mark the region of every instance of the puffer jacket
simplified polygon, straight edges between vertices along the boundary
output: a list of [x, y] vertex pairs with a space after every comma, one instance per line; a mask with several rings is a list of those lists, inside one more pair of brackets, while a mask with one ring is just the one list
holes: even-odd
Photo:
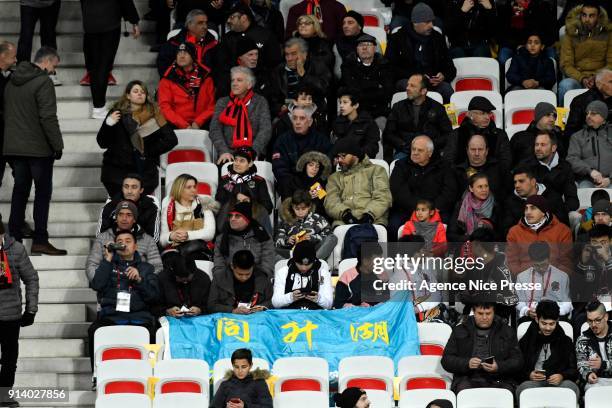
[[585, 28], [580, 19], [582, 4], [573, 9], [568, 15], [566, 19], [566, 36], [561, 40], [560, 67], [565, 75], [578, 81], [593, 76], [599, 69], [612, 66], [612, 26], [609, 21], [607, 12], [601, 7], [598, 22], [594, 29], [590, 31]]
[[2, 247], [6, 254], [13, 282], [12, 287], [5, 289], [0, 289], [0, 321], [15, 321], [21, 318], [23, 309], [22, 294], [20, 282], [25, 283], [26, 293], [25, 312], [36, 314], [38, 310], [39, 280], [38, 274], [31, 263], [23, 245], [5, 233], [3, 240]]
[[376, 157], [379, 149], [380, 131], [376, 123], [367, 111], [361, 111], [356, 119], [351, 121], [345, 116], [339, 115], [333, 123], [332, 128], [334, 142], [339, 139], [348, 137], [353, 139], [361, 148], [365, 154], [372, 158]]
[[246, 378], [241, 380], [234, 376], [231, 370], [226, 373], [224, 380], [215, 394], [214, 400], [211, 406], [213, 408], [225, 408], [229, 400], [233, 398], [238, 398], [244, 402], [244, 406], [250, 408], [272, 408], [272, 398], [265, 380], [271, 376], [268, 371], [257, 368], [249, 373]]
[[607, 123], [596, 129], [586, 126], [581, 130], [572, 135], [570, 139], [567, 160], [571, 165], [577, 180], [590, 179], [590, 173], [592, 169], [598, 170], [606, 177], [612, 176], [612, 124]]
[[327, 186], [327, 193], [324, 204], [327, 213], [334, 221], [334, 226], [343, 225], [342, 214], [345, 210], [350, 209], [353, 215], [359, 219], [366, 213], [372, 216], [375, 224], [387, 224], [388, 211], [392, 204], [392, 200], [388, 176], [385, 169], [372, 163], [367, 157], [346, 171], [338, 171], [330, 176]]
[[[593, 372], [588, 363], [591, 356], [596, 355], [602, 360], [602, 364], [599, 370], [595, 371], [597, 377], [612, 378], [612, 362], [604, 360], [604, 356], [601, 355], [601, 352], [598, 339], [589, 327], [576, 341], [576, 355], [580, 377], [583, 382], [586, 382], [589, 374]], [[604, 346], [608, 357], [612, 355], [612, 330], [609, 329], [607, 335], [604, 339]], [[608, 328], [612, 327], [612, 321], [608, 320]]]
[[313, 205], [309, 214], [303, 220], [298, 220], [291, 211], [291, 198], [288, 198], [282, 202], [281, 215], [282, 222], [278, 229], [275, 243], [276, 247], [283, 248], [289, 248], [292, 246], [287, 242], [288, 238], [303, 231], [310, 235], [310, 240], [316, 244], [320, 242], [332, 233], [331, 227], [326, 219], [321, 215], [316, 213]]
[[[434, 256], [442, 256], [446, 252], [447, 244], [446, 227], [443, 223], [442, 219], [438, 210], [434, 210], [434, 215], [426, 222], [429, 224], [435, 224], [435, 232], [431, 242], [426, 242], [426, 248], [433, 250]], [[418, 235], [418, 223], [420, 222], [416, 217], [416, 211], [413, 212], [409, 219], [403, 226], [401, 236], [414, 235]]]
[[224, 227], [224, 232], [218, 235], [215, 242], [213, 275], [224, 272], [228, 268], [235, 252], [242, 250], [250, 250], [254, 256], [256, 266], [264, 272], [267, 276], [272, 277], [274, 272], [274, 253], [275, 255], [274, 243], [263, 227], [253, 220], [247, 230], [241, 233], [235, 233], [231, 231], [228, 222]]

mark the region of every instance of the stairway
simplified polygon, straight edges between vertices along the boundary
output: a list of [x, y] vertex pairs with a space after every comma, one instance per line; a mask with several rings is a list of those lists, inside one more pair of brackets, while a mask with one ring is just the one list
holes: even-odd
[[[58, 102], [58, 112], [65, 148], [63, 158], [55, 163], [53, 183], [54, 187], [49, 223], [50, 240], [56, 247], [69, 250], [66, 257], [34, 256], [30, 258], [39, 275], [40, 281], [39, 311], [33, 326], [22, 329], [16, 387], [67, 387], [70, 391], [69, 403], [22, 403], [22, 406], [49, 407], [53, 406], [94, 407], [95, 394], [91, 390], [91, 374], [86, 344], [87, 328], [95, 316], [95, 293], [89, 288], [84, 268], [91, 241], [95, 234], [99, 212], [106, 198], [106, 192], [99, 180], [102, 153], [94, 139], [102, 121], [89, 119], [91, 106], [89, 88], [79, 86], [78, 82], [84, 73], [84, 60], [82, 52], [82, 30], [80, 2], [76, 0], [62, 0], [57, 39], [61, 62], [57, 73], [63, 85], [55, 88]], [[140, 21], [142, 35], [138, 40], [122, 37], [113, 72], [120, 85], [108, 88], [108, 104], [118, 99], [130, 79], [140, 79], [155, 87], [158, 79], [155, 63], [156, 54], [148, 51], [154, 40], [154, 24], [147, 21]], [[0, 0], [0, 40], [8, 40], [17, 44], [19, 33], [19, 0]], [[7, 167], [0, 194], [0, 212], [8, 222], [13, 181], [10, 171]], [[134, 0], [141, 17], [148, 11], [148, 0]], [[32, 225], [32, 193], [25, 218]], [[34, 39], [33, 52], [40, 47], [38, 35]], [[31, 240], [24, 240], [26, 250], [30, 250]]]

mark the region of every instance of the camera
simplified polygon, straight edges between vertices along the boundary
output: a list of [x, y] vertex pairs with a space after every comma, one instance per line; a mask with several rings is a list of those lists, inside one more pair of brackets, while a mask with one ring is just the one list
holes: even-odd
[[126, 248], [125, 244], [119, 243], [110, 243], [106, 246], [109, 251], [114, 252], [119, 250], [123, 250]]

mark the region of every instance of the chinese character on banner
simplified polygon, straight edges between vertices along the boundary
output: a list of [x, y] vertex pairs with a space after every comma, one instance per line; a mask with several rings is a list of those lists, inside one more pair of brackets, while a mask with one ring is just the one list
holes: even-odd
[[305, 333], [308, 344], [309, 349], [312, 349], [312, 331], [318, 327], [318, 325], [314, 324], [309, 320], [306, 320], [306, 324], [300, 328], [297, 322], [293, 321], [281, 326], [282, 329], [289, 329], [292, 331], [283, 337], [283, 343], [294, 343], [297, 339], [300, 334]]
[[243, 320], [238, 320], [227, 318], [222, 318], [217, 321], [217, 325], [216, 334], [217, 340], [221, 341], [224, 336], [233, 337], [241, 342], [248, 343], [250, 339], [249, 326], [247, 322]]
[[375, 343], [378, 339], [382, 340], [385, 344], [389, 344], [388, 328], [387, 321], [379, 321], [381, 322], [370, 323], [372, 322], [358, 323], [351, 323], [350, 327], [351, 337], [353, 342], [356, 342], [360, 340], [370, 340]]

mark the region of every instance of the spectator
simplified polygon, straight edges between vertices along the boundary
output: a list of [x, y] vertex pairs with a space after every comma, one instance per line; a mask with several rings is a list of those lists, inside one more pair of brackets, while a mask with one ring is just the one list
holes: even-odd
[[159, 109], [164, 116], [176, 129], [199, 129], [207, 126], [213, 114], [214, 108], [214, 88], [213, 81], [209, 74], [209, 70], [197, 62], [196, 48], [190, 43], [183, 43], [178, 47], [175, 61], [172, 66], [168, 68], [160, 82], [158, 92]]
[[233, 408], [242, 407], [273, 408], [272, 399], [266, 380], [271, 376], [268, 371], [257, 368], [253, 370], [253, 360], [251, 350], [243, 348], [235, 350], [231, 356], [232, 372], [228, 371], [215, 394], [213, 402], [211, 406], [214, 408]]
[[400, 233], [400, 237], [411, 236], [419, 236], [423, 238], [424, 246], [427, 251], [432, 251], [435, 256], [441, 256], [446, 252], [447, 244], [446, 226], [443, 223], [438, 210], [436, 209], [431, 201], [426, 199], [419, 199], [416, 203], [416, 207], [409, 220], [404, 224]]
[[303, 39], [307, 43], [308, 49], [308, 53], [311, 63], [318, 65], [322, 64], [327, 67], [330, 72], [333, 72], [335, 64], [335, 59], [332, 48], [334, 44], [329, 41], [324, 33], [317, 17], [313, 15], [306, 14], [299, 17], [296, 22], [295, 30], [291, 37]]
[[579, 336], [576, 342], [576, 354], [579, 374], [581, 379], [585, 384], [585, 391], [593, 387], [602, 386], [608, 386], [612, 384], [612, 368], [610, 364], [610, 350], [612, 350], [612, 334], [610, 330], [610, 325], [609, 316], [603, 304], [598, 301], [594, 301], [587, 305], [587, 322], [590, 328]]
[[269, 108], [266, 99], [252, 90], [256, 80], [251, 70], [247, 68], [236, 66], [231, 69], [231, 92], [229, 96], [221, 98], [216, 102], [214, 115], [210, 128], [210, 136], [219, 157], [217, 164], [233, 161], [232, 150], [244, 147], [251, 147], [261, 156], [265, 154], [266, 148], [271, 136], [271, 125]]
[[[604, 298], [610, 295], [610, 288], [612, 288], [612, 261], [610, 245], [612, 241], [612, 229], [609, 225], [597, 224], [588, 232], [588, 240], [586, 244], [582, 246], [578, 258], [578, 262], [575, 275], [572, 281], [572, 292], [575, 300], [583, 302], [581, 306], [584, 307], [586, 302], [600, 298]], [[578, 322], [580, 313], [583, 312], [580, 308], [573, 313], [573, 321]], [[575, 325], [579, 328], [584, 321], [583, 316], [579, 325]]]
[[529, 244], [538, 241], [544, 241], [551, 244], [550, 264], [570, 275], [573, 273], [570, 250], [572, 241], [571, 232], [567, 226], [559, 221], [556, 216], [552, 214], [548, 201], [539, 194], [528, 197], [525, 203], [524, 215], [518, 223], [509, 230], [507, 237], [508, 246], [506, 252], [509, 270], [515, 275], [527, 269], [531, 264], [528, 253]]
[[449, 55], [449, 51], [444, 36], [433, 29], [433, 21], [435, 17], [432, 9], [424, 3], [419, 3], [412, 10], [411, 18], [412, 24], [405, 26], [390, 36], [385, 56], [395, 68], [395, 74], [396, 86], [398, 90], [406, 89], [406, 80], [413, 74], [422, 72], [429, 81], [428, 88], [441, 94], [445, 103], [449, 103], [453, 90], [450, 83], [456, 76], [456, 69]]
[[525, 46], [518, 49], [512, 60], [506, 76], [510, 85], [509, 91], [525, 89], [546, 89], [551, 90], [556, 83], [556, 69], [553, 61], [545, 50], [546, 45], [542, 41], [540, 34], [532, 34], [527, 37]]
[[556, 107], [549, 103], [545, 102], [540, 102], [535, 106], [534, 115], [534, 119], [525, 130], [515, 133], [510, 140], [510, 147], [513, 160], [512, 164], [514, 168], [521, 162], [533, 156], [536, 136], [542, 131], [548, 132], [556, 139], [557, 143], [556, 149], [561, 158], [566, 158], [569, 137], [564, 139], [562, 130], [556, 125], [557, 117]]
[[136, 204], [138, 212], [138, 217], [136, 222], [144, 232], [153, 237], [155, 242], [159, 242], [160, 215], [160, 210], [157, 203], [157, 199], [153, 196], [148, 196], [143, 194], [142, 180], [139, 175], [134, 173], [126, 175], [123, 180], [121, 194], [111, 198], [103, 207], [100, 214], [96, 236], [98, 236], [113, 226], [117, 217], [116, 208], [120, 201], [130, 200]]
[[219, 203], [207, 195], [199, 195], [197, 191], [197, 179], [189, 174], [181, 174], [173, 182], [170, 190], [168, 203], [163, 206], [161, 226], [160, 245], [167, 249], [172, 248], [177, 249], [182, 256], [198, 260], [212, 261], [212, 252], [211, 248], [216, 229], [214, 213], [219, 210]]
[[96, 292], [99, 307], [96, 319], [90, 326], [88, 330], [90, 363], [93, 369], [95, 355], [94, 348], [94, 336], [97, 329], [107, 326], [122, 325], [144, 326], [150, 333], [151, 342], [154, 342], [156, 324], [155, 319], [151, 312], [151, 308], [159, 300], [159, 282], [152, 265], [144, 261], [139, 254], [136, 235], [130, 231], [118, 231], [113, 242], [123, 248], [114, 249], [107, 244], [104, 248], [104, 258], [96, 269], [89, 286]]
[[393, 12], [391, 21], [389, 25], [389, 31], [392, 32], [398, 27], [402, 27], [410, 24], [411, 13], [414, 7], [419, 3], [423, 3], [432, 8], [436, 16], [434, 21], [436, 26], [443, 27], [443, 21], [445, 21], [446, 9], [445, 0], [381, 0], [387, 7], [391, 7]]
[[275, 7], [273, 5], [271, 0], [241, 0], [241, 2], [249, 6], [255, 21], [258, 25], [267, 29], [273, 33], [275, 38], [279, 44], [283, 42], [285, 38], [285, 31], [284, 18], [280, 11]]
[[[578, 5], [583, 3], [585, 0], [565, 0], [565, 5], [560, 16], [559, 15], [558, 22], [559, 28], [564, 25], [568, 14], [571, 11]], [[600, 2], [600, 4], [606, 11], [608, 16], [612, 15], [612, 5], [608, 2]]]
[[[385, 144], [385, 160], [390, 162], [391, 158], [400, 159], [409, 156], [412, 141], [416, 136], [424, 134], [430, 137], [434, 143], [434, 149], [442, 153], [452, 132], [452, 126], [445, 109], [441, 104], [427, 96], [429, 81], [424, 74], [412, 74], [408, 80], [406, 88], [407, 98], [394, 104], [389, 115], [383, 134], [383, 140]], [[392, 157], [393, 150], [395, 153]]]
[[571, 165], [579, 188], [609, 188], [612, 175], [612, 123], [607, 122], [608, 107], [602, 101], [596, 100], [587, 105], [586, 124], [583, 128], [572, 135], [569, 142], [567, 160]]
[[228, 220], [224, 227], [223, 232], [216, 237], [214, 252], [214, 274], [223, 273], [227, 268], [235, 253], [241, 249], [248, 248], [254, 257], [256, 267], [269, 277], [273, 277], [274, 265], [274, 243], [270, 236], [260, 224], [252, 218], [252, 210], [250, 202], [238, 202], [230, 211], [228, 215]]
[[158, 317], [167, 316], [178, 318], [183, 317], [192, 317], [207, 314], [207, 305], [211, 283], [211, 280], [207, 274], [196, 267], [195, 259], [182, 257], [178, 251], [172, 251], [172, 255], [168, 254], [165, 255], [165, 263], [163, 271], [159, 274], [160, 296], [156, 314]]
[[83, 51], [85, 58], [86, 74], [80, 81], [81, 85], [90, 86], [93, 106], [91, 115], [92, 119], [106, 119], [108, 112], [106, 108], [106, 91], [109, 84], [116, 85], [117, 81], [112, 75], [113, 65], [120, 41], [122, 28], [121, 24], [122, 18], [132, 24], [132, 36], [136, 39], [140, 37], [139, 16], [133, 0], [114, 0], [102, 2], [95, 0], [81, 0], [81, 7], [84, 33], [83, 42]]
[[302, 310], [331, 309], [333, 300], [333, 290], [330, 272], [327, 265], [316, 257], [315, 245], [312, 240], [300, 241], [295, 247], [291, 258], [286, 265], [275, 272], [274, 287], [274, 294], [272, 298], [272, 303], [275, 308], [302, 309]]
[[499, 317], [495, 315], [495, 307], [493, 303], [486, 303], [480, 302], [472, 306], [474, 314], [458, 326], [454, 327], [444, 350], [441, 363], [445, 370], [453, 374], [452, 390], [457, 393], [465, 389], [486, 387], [506, 389], [514, 393], [516, 385], [514, 377], [520, 372], [523, 363], [514, 328], [510, 327]]
[[446, 399], [436, 399], [432, 401], [424, 408], [453, 408], [453, 403], [450, 401]]
[[175, 8], [175, 27], [189, 26], [189, 14], [195, 10], [202, 10], [208, 18], [206, 25], [218, 33], [222, 33], [226, 20], [229, 9], [232, 3], [224, 0], [218, 1], [211, 1], [203, 2], [200, 0], [171, 0], [171, 8]]
[[[596, 201], [591, 208], [586, 210], [591, 210], [591, 219], [581, 222], [577, 235], [576, 242], [587, 242], [589, 237], [589, 233], [592, 228], [597, 225], [601, 225], [612, 226], [612, 205], [609, 198]], [[593, 202], [593, 197], [594, 193], [591, 198]]]
[[[61, 0], [20, 0], [20, 31], [18, 45], [17, 59], [19, 62], [24, 61], [31, 61], [32, 45], [36, 23], [40, 20], [40, 42], [42, 47], [49, 47], [57, 50], [56, 32], [56, 28], [61, 4]], [[63, 83], [58, 79], [55, 70], [49, 73], [54, 85], [57, 86]]]
[[335, 403], [335, 406], [343, 408], [369, 408], [371, 404], [369, 399], [365, 390], [355, 387], [348, 387], [341, 393], [337, 393], [333, 395], [333, 399]]
[[158, 168], [161, 155], [168, 152], [178, 144], [178, 139], [172, 128], [159, 111], [158, 107], [152, 100], [146, 86], [142, 81], [135, 80], [128, 83], [122, 96], [112, 107], [110, 112], [106, 117], [97, 135], [97, 142], [100, 148], [105, 149], [102, 166], [101, 180], [111, 198], [121, 193], [123, 180], [127, 173], [138, 173], [143, 181], [144, 194], [148, 195], [153, 193], [158, 185], [159, 179]]
[[450, 139], [446, 146], [446, 150], [444, 154], [444, 159], [452, 163], [457, 164], [465, 161], [467, 152], [466, 146], [471, 136], [475, 134], [479, 134], [485, 137], [487, 142], [489, 157], [496, 158], [502, 168], [507, 171], [511, 168], [512, 158], [508, 136], [504, 130], [496, 127], [493, 117], [493, 112], [496, 108], [488, 99], [482, 96], [475, 96], [470, 101], [468, 105], [468, 111], [460, 126], [456, 132], [456, 137]]
[[[554, 266], [550, 264], [550, 247], [547, 242], [537, 241], [530, 244], [528, 248], [528, 255], [532, 265], [528, 268], [517, 275], [516, 283], [525, 284], [533, 283], [539, 285], [539, 289], [525, 290], [518, 290], [519, 304], [517, 305], [519, 321], [529, 321], [542, 319], [537, 314], [537, 308], [541, 303], [550, 302], [556, 302], [557, 318], [561, 315], [563, 320], [567, 320], [572, 310], [572, 305], [570, 295], [570, 283], [568, 275]], [[553, 374], [547, 373], [547, 377]]]
[[440, 159], [434, 155], [434, 142], [427, 136], [421, 135], [414, 138], [411, 144], [411, 156], [397, 161], [390, 178], [390, 185], [393, 201], [393, 206], [389, 226], [389, 231], [395, 231], [409, 219], [410, 215], [416, 208], [416, 200], [421, 199], [428, 199], [440, 213], [443, 220], [448, 220], [453, 207], [456, 194], [455, 188], [455, 181], [451, 170], [445, 167]]
[[491, 57], [490, 50], [491, 41], [497, 31], [498, 21], [498, 14], [495, 0], [454, 0], [449, 2], [446, 25], [447, 35], [450, 41], [450, 54], [452, 58], [469, 57]]
[[559, 100], [563, 102], [565, 93], [572, 89], [587, 88], [592, 89], [595, 85], [595, 73], [602, 68], [610, 68], [610, 56], [612, 44], [612, 32], [609, 27], [609, 22], [607, 14], [595, 0], [586, 0], [581, 4], [574, 8], [567, 16], [565, 21], [566, 33], [561, 42], [560, 61], [561, 70], [565, 78], [559, 84]]
[[208, 302], [208, 312], [213, 313], [251, 314], [262, 311], [272, 307], [271, 301], [273, 290], [269, 272], [261, 270], [257, 265], [253, 253], [247, 249], [239, 249], [232, 254], [231, 263], [224, 268], [215, 271]]
[[334, 225], [365, 223], [386, 225], [388, 220], [388, 212], [391, 205], [391, 193], [389, 189], [389, 176], [384, 168], [371, 162], [359, 147], [349, 139], [345, 138], [339, 140], [334, 147], [334, 153], [337, 158], [340, 169], [329, 177], [324, 205], [327, 213], [332, 220]]
[[366, 108], [361, 106], [362, 95], [358, 89], [342, 88], [338, 91], [340, 115], [334, 121], [332, 128], [333, 139], [337, 140], [347, 138], [351, 140], [358, 145], [369, 158], [376, 158], [379, 149], [380, 133], [379, 127]]
[[523, 381], [517, 389], [515, 398], [519, 401], [521, 392], [527, 389], [545, 387], [568, 388], [575, 392], [577, 403], [581, 392], [575, 382], [578, 378], [578, 372], [576, 368], [576, 354], [572, 339], [566, 335], [559, 323], [560, 312], [558, 304], [553, 301], [545, 300], [538, 303], [534, 313], [536, 317], [519, 342], [519, 346], [524, 359], [524, 363], [521, 375]]
[[327, 181], [332, 169], [332, 165], [327, 155], [317, 151], [311, 151], [303, 154], [299, 158], [295, 168], [297, 172], [292, 176], [291, 185], [286, 189], [290, 196], [280, 196], [284, 200], [292, 196], [293, 192], [299, 190], [304, 190], [310, 193], [315, 212], [325, 217], [327, 216], [324, 206], [324, 199], [327, 194], [326, 189]]
[[[179, 33], [171, 38], [162, 45], [157, 56], [157, 66], [160, 77], [164, 77], [167, 71], [175, 62], [181, 44], [190, 43], [195, 49], [195, 53], [196, 57], [192, 57], [194, 63], [205, 67], [208, 73], [211, 69], [217, 48], [218, 42], [214, 35], [208, 31], [208, 15], [202, 10], [197, 8], [187, 12], [185, 23], [185, 27], [180, 30]], [[184, 1], [180, 0], [179, 5]]]
[[90, 250], [86, 263], [86, 270], [87, 276], [90, 281], [93, 279], [96, 270], [100, 265], [103, 260], [105, 253], [105, 248], [110, 242], [114, 242], [118, 231], [131, 231], [136, 237], [139, 243], [139, 255], [141, 260], [153, 266], [156, 275], [161, 271], [163, 267], [159, 251], [157, 246], [157, 242], [136, 223], [139, 215], [138, 208], [134, 202], [129, 200], [121, 200], [116, 205], [113, 212], [115, 214], [112, 227], [103, 232], [97, 236]]
[[55, 160], [60, 160], [64, 146], [57, 116], [57, 106], [55, 90], [47, 73], [54, 72], [60, 61], [59, 56], [54, 49], [44, 47], [37, 51], [33, 63], [26, 61], [21, 62], [5, 86], [4, 97], [4, 135], [3, 156], [11, 156], [13, 175], [15, 180], [11, 200], [11, 212], [9, 220], [9, 230], [16, 241], [22, 242], [26, 208], [33, 180], [36, 188], [34, 200], [34, 221], [35, 227], [31, 250], [31, 254], [66, 255], [67, 251], [56, 248], [49, 243], [47, 227], [52, 190], [53, 168]]
[[333, 49], [335, 60], [334, 74], [337, 78], [341, 78], [341, 65], [349, 55], [355, 53], [358, 38], [363, 34], [363, 28], [365, 25], [363, 15], [354, 10], [349, 10], [342, 19], [342, 34], [337, 37], [334, 44]]
[[391, 100], [394, 90], [393, 69], [388, 60], [377, 52], [377, 43], [376, 38], [367, 34], [363, 34], [358, 37], [354, 51], [345, 57], [341, 67], [341, 84], [345, 87], [350, 87], [358, 89], [361, 95], [360, 102], [361, 110], [366, 111], [376, 120], [379, 128], [384, 129], [389, 110], [388, 106]]
[[595, 79], [595, 86], [581, 94], [576, 96], [572, 101], [570, 105], [570, 110], [565, 129], [566, 140], [576, 132], [582, 129], [585, 124], [586, 113], [586, 108], [593, 100], [599, 100], [607, 104], [608, 110], [608, 114], [607, 118], [608, 122], [612, 122], [612, 69], [604, 68], [597, 72]]
[[285, 37], [287, 38], [291, 36], [293, 27], [296, 27], [296, 22], [301, 15], [313, 15], [318, 19], [327, 38], [333, 41], [342, 34], [342, 21], [347, 12], [345, 6], [337, 0], [321, 0], [315, 1], [307, 0], [303, 0], [297, 4], [293, 5], [290, 9], [287, 17]]
[[327, 220], [321, 215], [316, 213], [310, 193], [304, 190], [296, 190], [291, 197], [283, 201], [280, 216], [282, 222], [278, 228], [276, 242], [276, 253], [285, 258], [290, 258], [290, 252], [300, 241], [312, 241], [315, 245], [317, 259], [327, 259], [331, 254], [337, 242], [337, 238], [332, 232], [331, 228]]
[[293, 106], [290, 112], [293, 129], [281, 135], [277, 140], [273, 149], [272, 162], [275, 177], [277, 181], [277, 190], [282, 197], [287, 197], [292, 194], [292, 177], [297, 176], [296, 165], [299, 159], [304, 153], [312, 151], [317, 151], [327, 155], [331, 149], [331, 144], [328, 137], [313, 129], [313, 108], [305, 106]]
[[[19, 352], [19, 336], [20, 328], [30, 326], [34, 323], [35, 316], [38, 310], [39, 280], [38, 273], [33, 267], [23, 245], [4, 232], [4, 226], [0, 215], [0, 256], [2, 260], [2, 267], [0, 279], [0, 335], [2, 358], [2, 374], [0, 378], [0, 399], [6, 407], [18, 407], [19, 403], [8, 395], [8, 390], [12, 388], [14, 384]], [[21, 281], [25, 284], [25, 311], [23, 312]]]
[[[14, 44], [8, 41], [0, 42], [0, 96], [4, 96], [4, 90], [10, 79], [10, 77], [13, 72], [13, 67], [16, 62], [16, 48]], [[4, 143], [4, 97], [0, 97], [0, 185], [1, 187], [7, 161], [2, 152], [2, 147]]]

